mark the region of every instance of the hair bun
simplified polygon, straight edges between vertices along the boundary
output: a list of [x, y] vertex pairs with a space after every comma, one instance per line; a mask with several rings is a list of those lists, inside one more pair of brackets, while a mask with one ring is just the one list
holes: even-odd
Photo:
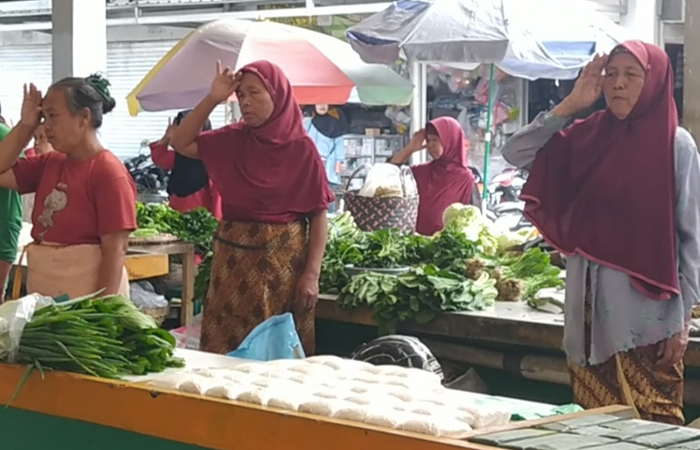
[[104, 115], [112, 111], [116, 107], [116, 102], [110, 93], [109, 88], [111, 84], [108, 79], [99, 74], [93, 74], [85, 78], [85, 81], [96, 90], [102, 99], [103, 106], [102, 111]]

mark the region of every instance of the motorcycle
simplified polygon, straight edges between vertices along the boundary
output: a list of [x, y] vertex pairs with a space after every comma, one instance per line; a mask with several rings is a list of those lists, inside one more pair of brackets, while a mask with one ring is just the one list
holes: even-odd
[[146, 153], [143, 152], [144, 147], [148, 147], [149, 142], [144, 140], [141, 144], [141, 147], [137, 156], [128, 159], [124, 161], [125, 166], [132, 177], [137, 188], [138, 194], [145, 194], [160, 195], [167, 188], [168, 175], [167, 171], [156, 166], [151, 159], [150, 152]]
[[500, 173], [493, 177], [488, 187], [489, 191], [489, 202], [494, 205], [504, 202], [518, 202], [521, 190], [524, 185], [527, 178], [527, 174], [523, 169], [507, 168]]

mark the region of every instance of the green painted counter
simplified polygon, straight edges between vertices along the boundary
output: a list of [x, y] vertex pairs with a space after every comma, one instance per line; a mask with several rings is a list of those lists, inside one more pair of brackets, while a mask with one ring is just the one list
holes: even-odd
[[0, 447], [4, 450], [106, 450], [143, 449], [154, 450], [201, 450], [206, 447], [194, 446], [156, 438], [81, 421], [68, 419], [11, 408], [0, 410], [0, 435], [12, 437], [4, 438]]

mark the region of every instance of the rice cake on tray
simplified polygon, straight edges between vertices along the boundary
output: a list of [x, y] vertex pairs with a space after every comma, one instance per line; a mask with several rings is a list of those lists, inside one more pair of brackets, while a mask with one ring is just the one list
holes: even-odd
[[627, 440], [627, 442], [635, 443], [653, 449], [664, 449], [667, 447], [676, 446], [694, 441], [700, 440], [700, 430], [690, 428], [676, 427], [675, 429], [657, 433], [645, 435]]
[[426, 371], [395, 366], [374, 366], [368, 363], [331, 356], [323, 356], [299, 360], [274, 361], [265, 363], [252, 362], [225, 369], [199, 368], [196, 373], [182, 372], [164, 379], [154, 378], [150, 386], [190, 392], [216, 398], [226, 398], [236, 401], [352, 421], [387, 428], [412, 432], [439, 437], [461, 438], [471, 433], [473, 429], [502, 426], [510, 421], [510, 411], [500, 407], [477, 404], [474, 400], [443, 387], [439, 376]]
[[534, 438], [509, 442], [502, 445], [502, 448], [512, 450], [580, 450], [615, 443], [612, 439], [594, 436], [584, 437], [580, 435], [565, 433], [555, 433], [555, 434]]

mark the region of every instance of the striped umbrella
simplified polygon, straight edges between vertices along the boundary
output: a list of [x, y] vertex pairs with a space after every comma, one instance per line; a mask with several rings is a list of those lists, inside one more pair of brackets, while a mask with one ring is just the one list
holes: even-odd
[[127, 97], [130, 114], [137, 115], [139, 111], [160, 111], [192, 108], [208, 93], [215, 70], [216, 61], [221, 60], [224, 65], [238, 69], [254, 61], [269, 60], [282, 68], [292, 84], [294, 94], [299, 104], [345, 104], [351, 97], [359, 97], [360, 102], [370, 105], [409, 104], [412, 97], [413, 84], [386, 66], [365, 63], [348, 44], [334, 37], [302, 28], [271, 22], [256, 22], [231, 19], [224, 19], [208, 23], [193, 31], [170, 50]]

